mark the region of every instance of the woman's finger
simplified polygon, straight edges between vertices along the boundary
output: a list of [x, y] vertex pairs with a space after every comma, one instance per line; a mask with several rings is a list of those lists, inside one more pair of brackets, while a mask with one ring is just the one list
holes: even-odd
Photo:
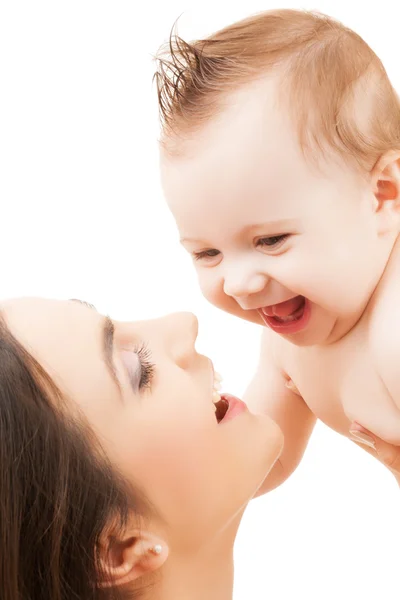
[[395, 446], [384, 441], [377, 437], [364, 427], [353, 421], [349, 431], [354, 440], [375, 449], [378, 457], [383, 464], [400, 475], [400, 446]]

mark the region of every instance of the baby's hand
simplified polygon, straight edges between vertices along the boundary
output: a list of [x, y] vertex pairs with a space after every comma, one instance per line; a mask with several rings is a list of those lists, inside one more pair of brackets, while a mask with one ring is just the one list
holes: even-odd
[[349, 433], [355, 441], [356, 441], [374, 449], [380, 461], [392, 471], [400, 486], [400, 447], [388, 443], [377, 437], [368, 430], [357, 423], [353, 422], [350, 427]]

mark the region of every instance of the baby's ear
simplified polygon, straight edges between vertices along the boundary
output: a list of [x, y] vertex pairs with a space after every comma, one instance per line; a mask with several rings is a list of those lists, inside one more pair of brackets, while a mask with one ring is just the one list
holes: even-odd
[[101, 587], [106, 587], [123, 585], [131, 583], [136, 579], [142, 576], [158, 569], [164, 564], [168, 556], [168, 547], [165, 541], [152, 533], [144, 531], [131, 531], [119, 538], [108, 536], [100, 542], [98, 553], [99, 561], [101, 565], [102, 577], [100, 584]]
[[398, 231], [400, 224], [400, 151], [390, 151], [384, 155], [379, 159], [371, 173], [371, 182], [374, 200], [373, 209], [378, 220], [378, 229], [379, 233], [384, 234], [391, 232]]
[[377, 209], [379, 210], [382, 206], [384, 202], [389, 201], [395, 204], [392, 208], [400, 209], [400, 151], [390, 151], [381, 157], [376, 164], [372, 172], [372, 183], [374, 191], [374, 194], [378, 204]]

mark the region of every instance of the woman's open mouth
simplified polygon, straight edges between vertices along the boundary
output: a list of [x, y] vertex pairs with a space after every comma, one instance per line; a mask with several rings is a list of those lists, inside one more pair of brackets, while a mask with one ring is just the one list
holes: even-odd
[[232, 419], [236, 416], [248, 410], [246, 404], [242, 401], [234, 396], [226, 393], [220, 394], [219, 390], [221, 389], [221, 377], [215, 372], [213, 395], [213, 401], [215, 408], [215, 415], [218, 424]]
[[289, 334], [296, 333], [304, 329], [308, 323], [311, 312], [310, 302], [303, 296], [298, 295], [284, 302], [260, 308], [258, 311], [265, 324], [278, 333], [283, 334]]
[[215, 408], [215, 414], [217, 422], [220, 423], [223, 419], [228, 411], [229, 405], [228, 401], [224, 398], [220, 396], [220, 400], [215, 403], [214, 402]]

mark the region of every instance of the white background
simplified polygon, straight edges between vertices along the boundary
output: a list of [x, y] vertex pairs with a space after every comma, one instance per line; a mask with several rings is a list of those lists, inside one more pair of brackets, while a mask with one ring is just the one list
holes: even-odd
[[[200, 295], [189, 259], [178, 245], [174, 224], [163, 202], [157, 170], [157, 113], [152, 56], [168, 36], [173, 23], [182, 14], [178, 32], [187, 39], [198, 38], [253, 12], [276, 7], [316, 8], [340, 19], [358, 31], [381, 57], [396, 87], [400, 89], [398, 25], [395, 0], [357, 7], [355, 2], [321, 1], [317, 4], [247, 1], [243, 2], [156, 0], [140, 3], [136, 1], [71, 0], [60, 2], [1, 0], [0, 5], [0, 187], [1, 191], [0, 296], [39, 295], [63, 298], [77, 297], [89, 301], [116, 318], [139, 319], [182, 309], [195, 311], [200, 320], [199, 350], [210, 355], [224, 377], [225, 389], [240, 395], [250, 379], [257, 359], [259, 328], [222, 313], [207, 304]], [[249, 507], [236, 543], [235, 600], [285, 599], [298, 597], [305, 600], [399, 598], [400, 491], [389, 473], [359, 448], [319, 424], [300, 467], [286, 484]]]

